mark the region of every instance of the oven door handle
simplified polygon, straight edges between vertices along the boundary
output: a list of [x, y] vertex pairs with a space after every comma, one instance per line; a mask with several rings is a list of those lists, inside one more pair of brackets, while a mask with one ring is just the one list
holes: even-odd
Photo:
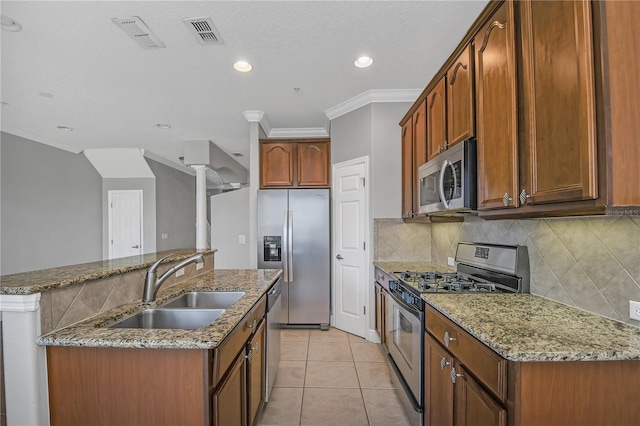
[[410, 313], [414, 316], [418, 318], [420, 318], [420, 311], [409, 306], [402, 300], [398, 298], [396, 294], [390, 292], [391, 298], [395, 301], [398, 306]]

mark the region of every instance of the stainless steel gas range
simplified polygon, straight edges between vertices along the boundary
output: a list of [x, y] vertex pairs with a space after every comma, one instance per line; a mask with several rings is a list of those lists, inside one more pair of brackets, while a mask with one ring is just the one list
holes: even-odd
[[411, 424], [423, 424], [424, 400], [424, 377], [423, 370], [424, 348], [424, 321], [425, 301], [420, 297], [424, 294], [436, 293], [460, 294], [529, 293], [529, 258], [526, 246], [515, 246], [462, 242], [457, 245], [456, 258], [456, 272], [440, 271], [395, 271], [387, 273], [377, 269], [376, 278], [388, 291], [385, 325], [386, 332], [385, 341], [392, 373], [391, 377]]

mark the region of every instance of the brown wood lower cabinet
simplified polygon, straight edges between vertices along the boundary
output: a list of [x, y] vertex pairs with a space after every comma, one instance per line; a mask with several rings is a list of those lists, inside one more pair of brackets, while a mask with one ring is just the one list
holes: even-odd
[[507, 361], [428, 305], [425, 317], [427, 332], [425, 336], [425, 409], [424, 424], [436, 426], [463, 425], [527, 426], [580, 425], [608, 425], [615, 426], [640, 424], [640, 394], [637, 390], [637, 385], [640, 381], [640, 360], [521, 362]]
[[243, 426], [247, 425], [247, 397], [247, 370], [246, 353], [243, 349], [236, 359], [226, 377], [213, 393], [211, 403], [212, 407], [213, 425], [238, 426]]
[[255, 424], [264, 402], [266, 363], [265, 317], [266, 297], [262, 297], [243, 318], [217, 348], [211, 350], [66, 347], [47, 346], [50, 421], [51, 425], [192, 425], [243, 426]]

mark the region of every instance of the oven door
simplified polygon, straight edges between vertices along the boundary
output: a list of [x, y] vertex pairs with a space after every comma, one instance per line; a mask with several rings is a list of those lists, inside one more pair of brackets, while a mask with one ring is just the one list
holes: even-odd
[[421, 410], [422, 400], [422, 357], [424, 329], [423, 324], [424, 313], [408, 307], [395, 299], [392, 293], [389, 299], [390, 305], [388, 310], [387, 327], [386, 335], [389, 354], [393, 361], [406, 385], [410, 390], [415, 408]]

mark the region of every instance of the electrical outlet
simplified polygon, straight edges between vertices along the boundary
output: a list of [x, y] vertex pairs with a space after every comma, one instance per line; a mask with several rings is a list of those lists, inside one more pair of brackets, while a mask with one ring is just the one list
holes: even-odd
[[640, 321], [640, 302], [630, 300], [629, 302], [630, 318], [631, 319]]
[[164, 240], [168, 239], [168, 234], [166, 233], [162, 233], [161, 235], [161, 239]]
[[238, 235], [238, 243], [242, 245], [246, 244], [246, 239], [245, 235]]
[[184, 276], [185, 272], [184, 268], [180, 268], [182, 269], [177, 270], [175, 274], [176, 277]]
[[196, 270], [199, 270], [204, 268], [204, 262], [200, 263], [196, 263]]
[[455, 265], [455, 259], [452, 257], [448, 257], [448, 266], [454, 267]]

